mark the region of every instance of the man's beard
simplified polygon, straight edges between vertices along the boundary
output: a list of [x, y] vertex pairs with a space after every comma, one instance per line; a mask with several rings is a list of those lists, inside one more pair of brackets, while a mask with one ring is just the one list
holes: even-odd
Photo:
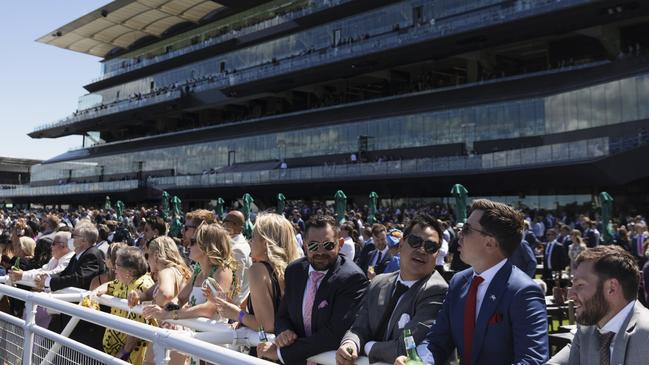
[[582, 325], [591, 326], [596, 324], [609, 312], [609, 305], [606, 301], [603, 292], [603, 282], [600, 280], [595, 294], [585, 302], [581, 302], [582, 309], [581, 314], [576, 317], [576, 322]]
[[[318, 262], [315, 261], [317, 260], [313, 260], [317, 257], [314, 255], [313, 257], [309, 259], [309, 262], [314, 269], [318, 271], [324, 271], [330, 269], [336, 261], [337, 257], [338, 256], [331, 257], [327, 255], [321, 255], [323, 256], [318, 255]], [[326, 262], [322, 262], [322, 258], [327, 260]]]

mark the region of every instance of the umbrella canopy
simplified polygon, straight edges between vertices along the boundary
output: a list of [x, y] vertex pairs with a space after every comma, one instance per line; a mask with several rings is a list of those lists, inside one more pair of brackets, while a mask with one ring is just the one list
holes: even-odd
[[253, 197], [249, 193], [245, 193], [243, 197], [243, 212], [245, 220], [243, 232], [244, 236], [248, 239], [250, 239], [252, 235], [253, 227], [251, 220], [251, 206], [254, 201]]
[[614, 199], [606, 192], [602, 192], [599, 194], [601, 205], [601, 218], [602, 226], [604, 233], [604, 242], [611, 243], [614, 235], [613, 228], [611, 220], [612, 216], [613, 205]]
[[338, 224], [341, 224], [345, 222], [345, 215], [347, 203], [347, 198], [343, 191], [342, 190], [338, 190], [335, 194], [334, 199], [335, 197], [336, 213]]
[[281, 215], [283, 215], [285, 210], [285, 204], [286, 198], [282, 193], [278, 193], [277, 196], [277, 213]]
[[112, 206], [110, 196], [106, 196], [105, 200], [104, 209], [109, 210], [113, 209], [112, 208]]
[[457, 223], [465, 223], [467, 218], [467, 203], [468, 191], [463, 185], [459, 184], [455, 184], [452, 188], [451, 193], [454, 196], [456, 204], [455, 210], [456, 220]]
[[216, 203], [215, 212], [219, 219], [223, 219], [225, 212], [224, 207], [225, 203], [223, 199], [220, 197], [219, 196], [216, 200]]
[[161, 202], [161, 206], [162, 218], [165, 219], [170, 215], [170, 211], [169, 202], [170, 196], [168, 192], [164, 191], [162, 193]]
[[371, 192], [369, 195], [369, 203], [368, 212], [367, 223], [372, 224], [376, 223], [377, 222], [376, 218], [376, 214], [379, 195], [375, 192]]

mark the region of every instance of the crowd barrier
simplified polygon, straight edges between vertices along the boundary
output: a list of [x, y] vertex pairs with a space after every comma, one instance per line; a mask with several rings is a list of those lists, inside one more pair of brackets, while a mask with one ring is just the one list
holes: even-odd
[[[165, 329], [138, 322], [74, 304], [92, 293], [78, 288], [65, 288], [52, 293], [35, 292], [13, 287], [14, 283], [33, 287], [35, 283], [28, 281], [11, 282], [6, 275], [0, 279], [0, 297], [7, 296], [25, 301], [25, 314], [23, 320], [0, 312], [0, 360], [5, 364], [42, 365], [59, 364], [66, 360], [70, 363], [95, 364], [129, 364], [121, 360], [68, 338], [79, 321], [83, 320], [108, 328], [112, 328], [152, 343], [156, 365], [166, 365], [169, 360], [169, 350], [175, 350], [206, 361], [225, 365], [234, 364], [271, 364], [273, 363], [223, 347], [255, 346], [259, 343], [258, 332], [245, 327], [234, 329], [227, 324], [205, 318], [186, 319], [168, 322], [175, 323], [194, 331], [180, 331]], [[72, 317], [66, 327], [58, 334], [36, 325], [35, 318], [37, 306], [47, 308], [48, 312], [64, 313]], [[107, 295], [92, 297], [100, 304], [142, 315], [143, 304], [128, 308], [126, 300]], [[335, 351], [329, 351], [311, 357], [309, 361], [325, 365], [335, 365]], [[360, 357], [356, 363], [362, 365], [370, 365], [368, 357]], [[273, 342], [274, 336], [269, 333], [269, 340]], [[379, 365], [387, 365], [382, 363], [373, 363]]]

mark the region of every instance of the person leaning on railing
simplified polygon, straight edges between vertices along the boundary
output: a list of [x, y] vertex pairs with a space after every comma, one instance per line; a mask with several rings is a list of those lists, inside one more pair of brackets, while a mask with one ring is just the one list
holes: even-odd
[[[185, 263], [178, 250], [176, 243], [170, 237], [162, 236], [154, 239], [148, 243], [148, 252], [146, 255], [151, 273], [155, 280], [155, 285], [148, 290], [143, 292], [136, 290], [129, 291], [128, 296], [128, 305], [132, 307], [139, 304], [144, 301], [152, 300], [154, 305], [164, 308], [171, 303], [176, 304], [177, 298], [180, 293], [181, 289], [185, 287], [191, 277], [191, 272]], [[173, 351], [170, 354], [170, 359], [169, 364], [173, 365], [184, 364], [186, 356]], [[144, 361], [144, 364], [153, 364], [153, 356], [152, 347], [148, 346]], [[164, 328], [175, 329], [180, 329], [180, 327], [164, 322], [159, 325]]]
[[157, 305], [146, 306], [142, 311], [146, 319], [169, 320], [187, 319], [201, 317], [213, 318], [217, 312], [217, 308], [215, 304], [208, 302], [201, 289], [211, 279], [214, 287], [220, 288], [222, 295], [230, 300], [236, 293], [236, 288], [232, 288], [234, 280], [234, 273], [236, 266], [231, 254], [231, 247], [229, 234], [223, 227], [215, 223], [211, 224], [203, 223], [197, 228], [195, 238], [190, 239], [190, 259], [199, 264], [189, 283], [183, 288], [178, 296], [178, 301], [181, 308], [169, 311]]
[[[147, 291], [155, 285], [148, 272], [147, 263], [141, 250], [134, 247], [126, 247], [118, 250], [114, 270], [116, 279], [105, 283], [93, 290], [93, 294], [99, 296], [108, 293], [117, 298], [126, 299], [129, 292], [134, 291], [142, 293]], [[107, 327], [102, 342], [104, 352], [136, 365], [142, 365], [147, 348], [147, 342]], [[111, 314], [145, 323], [143, 316], [116, 308], [111, 308]]]
[[[285, 287], [284, 276], [285, 269], [288, 264], [300, 257], [297, 250], [296, 241], [292, 224], [283, 216], [272, 213], [265, 213], [257, 216], [250, 243], [251, 255], [253, 263], [248, 272], [248, 278], [250, 286], [250, 293], [244, 310], [232, 303], [211, 293], [209, 288], [204, 288], [203, 293], [211, 302], [215, 303], [220, 314], [230, 320], [257, 331], [261, 326], [266, 332], [273, 333], [275, 326], [275, 319]], [[251, 348], [250, 355], [257, 356], [256, 348]]]

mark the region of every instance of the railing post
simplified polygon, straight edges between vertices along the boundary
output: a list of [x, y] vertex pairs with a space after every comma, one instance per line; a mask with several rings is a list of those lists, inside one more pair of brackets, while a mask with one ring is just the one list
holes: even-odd
[[25, 303], [24, 313], [25, 317], [25, 322], [23, 328], [23, 346], [22, 365], [31, 365], [32, 359], [34, 336], [31, 327], [35, 325], [35, 318], [37, 307], [32, 301], [28, 300]]
[[[157, 340], [152, 343], [153, 347], [154, 359], [156, 365], [167, 365], [170, 360], [170, 353], [169, 349], [165, 346], [165, 342], [161, 338], [157, 338]], [[157, 333], [155, 337], [160, 337]]]

